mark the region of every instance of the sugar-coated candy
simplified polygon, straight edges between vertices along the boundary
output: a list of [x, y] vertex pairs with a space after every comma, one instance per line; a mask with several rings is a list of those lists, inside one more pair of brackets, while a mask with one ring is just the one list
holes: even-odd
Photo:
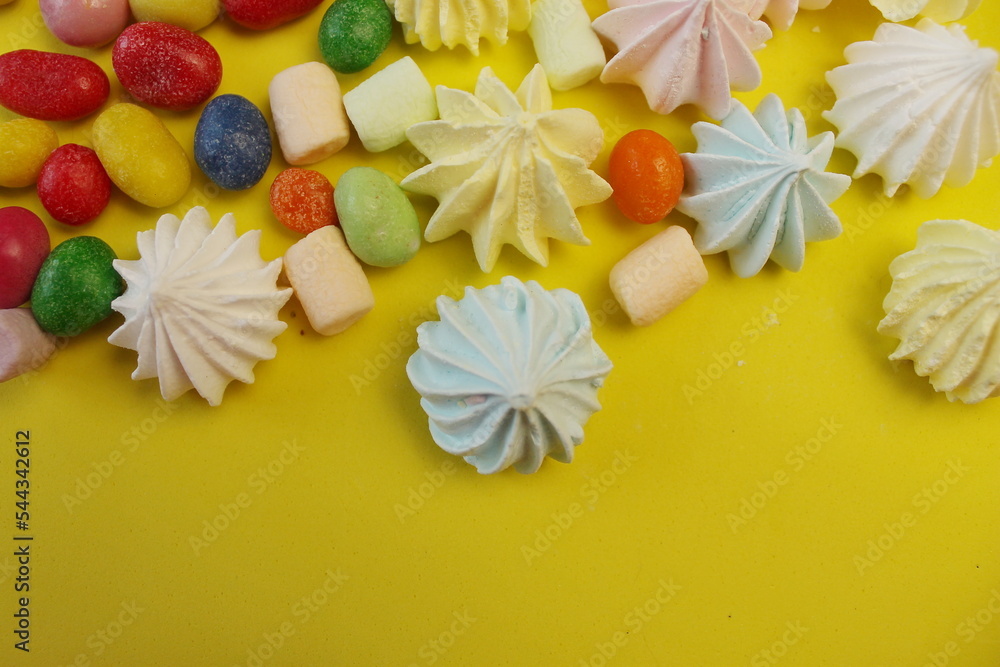
[[645, 224], [653, 223], [663, 219], [677, 204], [684, 185], [684, 168], [680, 156], [670, 141], [655, 131], [640, 129], [628, 133], [620, 139], [612, 151], [609, 160], [609, 181], [614, 190], [613, 199], [623, 214], [630, 219]]
[[44, 364], [56, 350], [56, 338], [40, 328], [29, 309], [12, 308], [0, 310], [0, 382], [7, 381], [37, 368]]
[[334, 190], [329, 180], [322, 173], [312, 170], [297, 168], [283, 170], [274, 180], [269, 193], [271, 209], [277, 219], [286, 227], [303, 235], [325, 226], [339, 224], [334, 204]]
[[584, 84], [598, 76], [606, 64], [604, 49], [592, 26], [590, 17], [580, 0], [538, 0], [532, 4], [531, 21], [528, 28], [539, 62], [544, 69], [550, 85], [554, 90], [568, 90]]
[[227, 13], [233, 21], [246, 28], [257, 30], [264, 30], [273, 28], [293, 20], [308, 13], [320, 4], [323, 0], [223, 0], [223, 5]]
[[152, 112], [133, 104], [122, 103], [113, 106], [102, 113], [95, 121], [92, 129], [94, 148], [109, 176], [116, 186], [132, 199], [151, 207], [158, 208], [175, 204], [187, 192], [191, 177], [188, 157], [172, 134]]
[[259, 182], [269, 166], [272, 153], [270, 132], [265, 117], [253, 103], [239, 95], [227, 94], [214, 98], [205, 108], [197, 124], [194, 142], [195, 160], [205, 175], [222, 188], [229, 190], [245, 190]]
[[406, 263], [415, 255], [420, 246], [420, 228], [415, 210], [403, 191], [389, 176], [371, 167], [354, 167], [345, 172], [338, 181], [334, 195], [336, 210], [349, 247], [356, 256], [367, 264], [382, 267], [392, 267]]
[[77, 144], [65, 144], [54, 151], [44, 163], [37, 184], [37, 193], [44, 208], [56, 220], [64, 224], [79, 225], [89, 222], [98, 217], [108, 204], [111, 193], [111, 181], [94, 150]]
[[26, 118], [22, 118], [0, 123], [0, 187], [12, 188], [29, 186], [35, 183], [45, 160], [58, 145], [58, 137], [54, 130], [42, 121]]
[[392, 14], [384, 0], [335, 0], [323, 17], [319, 32], [319, 47], [326, 62], [335, 70], [342, 73], [355, 73], [371, 65], [388, 46], [392, 31]]
[[285, 274], [306, 314], [312, 328], [320, 334], [329, 336], [342, 332], [374, 308], [374, 296], [362, 267], [347, 245], [342, 231], [331, 225], [312, 232], [288, 249], [283, 259]]
[[73, 336], [78, 335], [107, 318], [112, 313], [111, 302], [121, 294], [124, 288], [123, 281], [111, 263], [117, 258], [111, 247], [100, 239], [90, 236], [80, 236], [66, 240], [55, 247], [43, 263], [31, 292], [31, 307], [36, 319], [43, 330], [58, 336]]
[[609, 280], [613, 294], [634, 325], [639, 326], [650, 325], [674, 309], [700, 289], [708, 281], [708, 274], [701, 255], [695, 248], [690, 235], [683, 227], [671, 226], [650, 239], [631, 252], [613, 267]]
[[143, 22], [150, 21], [164, 22], [176, 25], [192, 31], [200, 30], [213, 22], [220, 12], [220, 0], [129, 0], [132, 11], [137, 21]]
[[0, 309], [16, 308], [28, 300], [37, 275], [50, 250], [50, 240], [48, 232], [42, 220], [32, 212], [21, 207], [11, 206], [0, 208]]
[[344, 104], [348, 115], [366, 149], [371, 152], [379, 152], [396, 146], [406, 141], [406, 130], [416, 123], [435, 120], [439, 116], [434, 91], [416, 63], [408, 56], [389, 65], [366, 80], [344, 95]]
[[163, 22], [146, 22], [130, 25], [116, 40], [112, 55], [113, 68], [125, 89], [139, 101], [152, 106], [173, 110], [187, 110], [202, 103], [214, 94], [221, 82], [222, 74], [222, 62], [216, 50], [208, 41], [187, 29]]
[[274, 76], [269, 86], [270, 105], [281, 150], [286, 161], [293, 165], [304, 165], [316, 163], [341, 150], [349, 141], [350, 131], [336, 75], [324, 64], [317, 62], [309, 62], [285, 69]]
[[127, 26], [130, 19], [129, 0], [103, 0], [99, 2], [92, 0], [39, 0], [39, 6], [44, 22], [53, 35], [68, 45], [79, 47], [97, 47], [112, 41]]
[[88, 59], [73, 55], [22, 49], [0, 55], [0, 104], [18, 114], [41, 120], [64, 121], [76, 120], [91, 114], [104, 104], [110, 94], [110, 83], [107, 76], [100, 67]]

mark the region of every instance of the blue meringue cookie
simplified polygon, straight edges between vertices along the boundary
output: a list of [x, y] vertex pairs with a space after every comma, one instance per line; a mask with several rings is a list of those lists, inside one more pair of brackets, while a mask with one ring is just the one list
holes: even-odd
[[499, 284], [480, 289], [469, 287], [459, 302], [441, 295], [436, 302], [441, 320], [423, 323], [417, 329], [419, 349], [408, 359], [407, 374], [422, 398], [421, 405], [428, 415], [432, 437], [443, 450], [461, 456], [485, 475], [511, 467], [525, 474], [537, 471], [546, 455], [567, 464], [583, 438], [583, 424], [601, 407], [595, 396], [613, 365], [593, 339], [590, 318], [579, 296], [565, 289], [547, 291], [534, 281], [524, 282], [507, 275]]

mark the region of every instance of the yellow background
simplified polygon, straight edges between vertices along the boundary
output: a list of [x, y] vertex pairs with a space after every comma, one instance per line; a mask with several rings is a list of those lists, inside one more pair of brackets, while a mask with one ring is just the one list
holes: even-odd
[[[996, 229], [1000, 168], [993, 166], [960, 191], [946, 188], [929, 202], [905, 192], [886, 201], [878, 176], [862, 177], [834, 206], [846, 228], [840, 239], [809, 246], [804, 271], [794, 274], [769, 266], [752, 280], [735, 278], [724, 256], [706, 257], [711, 281], [696, 297], [650, 329], [634, 329], [609, 303], [608, 272], [618, 259], [668, 223], [645, 227], [624, 220], [610, 202], [579, 211], [592, 247], [553, 246], [550, 267], [537, 267], [508, 247], [491, 275], [479, 272], [467, 235], [426, 246], [403, 268], [368, 270], [377, 309], [344, 334], [328, 339], [311, 333], [294, 299], [281, 313], [290, 328], [277, 339], [278, 357], [258, 365], [255, 385], [231, 385], [220, 408], [211, 408], [193, 392], [164, 408], [155, 381], [132, 382], [135, 354], [106, 343], [118, 316], [66, 345], [41, 371], [0, 386], [0, 541], [0, 664], [47, 665], [568, 665], [854, 665], [1000, 665], [1000, 602], [1000, 450], [996, 444], [1000, 403], [951, 404], [906, 364], [886, 361], [895, 342], [876, 334], [891, 259], [914, 246], [917, 226], [931, 218], [965, 218]], [[595, 338], [615, 363], [572, 465], [547, 461], [538, 474], [484, 476], [436, 448], [404, 369], [418, 323], [431, 317], [434, 298], [467, 285], [486, 286], [508, 273], [579, 292], [594, 318]], [[811, 133], [834, 129], [818, 115], [834, 103], [823, 73], [842, 63], [844, 45], [871, 37], [881, 18], [864, 0], [836, 0], [828, 10], [801, 12], [790, 32], [778, 32], [758, 56], [765, 75], [760, 89], [737, 96], [752, 107], [769, 91], [805, 111]], [[219, 93], [242, 93], [267, 112], [267, 83], [278, 70], [319, 57], [314, 35], [326, 4], [303, 20], [270, 32], [252, 34], [223, 19], [201, 32], [222, 54], [226, 73]], [[687, 106], [666, 118], [649, 112], [637, 87], [595, 83], [554, 96], [556, 107], [587, 107], [601, 118], [608, 142], [593, 168], [605, 176], [609, 149], [624, 132], [644, 126], [659, 130], [685, 152], [696, 148], [689, 125], [703, 117]], [[431, 82], [469, 90], [487, 63], [514, 87], [535, 62], [529, 38], [517, 33], [504, 48], [485, 45], [481, 57], [404, 45], [397, 26], [390, 49], [365, 73], [340, 77], [345, 91], [406, 53], [418, 60]], [[14, 431], [31, 430], [32, 635], [29, 656], [13, 649]], [[234, 210], [241, 231], [262, 227], [264, 258], [279, 257], [297, 237], [274, 222], [267, 204], [268, 185], [284, 165], [278, 152], [264, 180], [247, 193], [218, 193], [200, 174], [174, 214], [204, 203], [216, 218]], [[152, 227], [159, 214], [116, 193], [104, 216], [86, 228], [72, 230], [46, 218], [54, 243], [79, 233], [103, 237], [124, 258], [135, 259], [135, 233]], [[110, 68], [110, 47], [89, 51], [67, 48], [41, 28], [36, 2], [17, 0], [0, 10], [0, 52], [28, 46], [92, 56], [112, 77], [114, 99], [125, 97]], [[346, 150], [316, 167], [333, 179], [357, 163], [380, 167], [398, 180], [417, 165], [410, 145], [369, 156], [354, 137]], [[972, 38], [1000, 48], [998, 5], [989, 1], [966, 21]], [[190, 153], [197, 117], [157, 111]], [[0, 201], [44, 213], [32, 189], [0, 192]], [[62, 142], [86, 142], [90, 121], [54, 124]], [[837, 150], [830, 169], [850, 174], [855, 157]], [[699, 396], [684, 396], [702, 374], [716, 376]], [[434, 201], [420, 199], [417, 210], [425, 223]], [[739, 361], [723, 368], [735, 342]], [[599, 0], [587, 3], [594, 16], [606, 8]], [[675, 213], [666, 222], [693, 226]]]

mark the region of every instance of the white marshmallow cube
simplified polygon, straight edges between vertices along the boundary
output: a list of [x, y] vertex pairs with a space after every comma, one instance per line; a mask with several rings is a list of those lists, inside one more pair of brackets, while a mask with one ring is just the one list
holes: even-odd
[[698, 291], [708, 281], [708, 273], [701, 256], [695, 248], [690, 235], [683, 227], [671, 226], [635, 249], [613, 267], [609, 281], [615, 297], [635, 326], [646, 326], [655, 322]]
[[324, 64], [317, 62], [309, 62], [283, 70], [274, 76], [269, 87], [270, 104], [278, 140], [285, 160], [292, 165], [307, 165], [316, 163], [341, 150], [349, 141], [350, 129], [343, 105], [339, 84], [334, 72]]
[[584, 84], [598, 76], [606, 65], [605, 53], [599, 38], [593, 29], [590, 17], [580, 0], [537, 0], [532, 7], [532, 17], [528, 32], [533, 42], [538, 60], [545, 71], [550, 85], [554, 90], [568, 90]]
[[370, 77], [344, 95], [344, 104], [348, 115], [366, 150], [373, 152], [380, 152], [394, 147], [406, 141], [406, 130], [416, 123], [435, 120], [439, 117], [434, 91], [417, 64], [408, 56], [393, 63]]
[[0, 309], [0, 382], [6, 381], [39, 367], [47, 361], [56, 350], [56, 338], [40, 328], [30, 310], [25, 308]]
[[342, 233], [336, 226], [329, 225], [312, 232], [289, 248], [283, 259], [285, 274], [306, 314], [312, 328], [319, 333], [328, 336], [342, 332], [370, 311], [374, 305], [374, 296], [360, 263], [350, 250]]

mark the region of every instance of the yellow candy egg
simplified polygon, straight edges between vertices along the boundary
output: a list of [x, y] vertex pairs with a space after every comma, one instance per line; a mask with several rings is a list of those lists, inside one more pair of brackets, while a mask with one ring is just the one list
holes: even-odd
[[0, 123], [0, 187], [16, 188], [32, 185], [37, 181], [42, 165], [51, 152], [58, 148], [58, 138], [56, 132], [43, 121], [25, 118]]
[[112, 181], [127, 195], [140, 203], [156, 208], [172, 205], [182, 198], [190, 186], [191, 170], [187, 155], [170, 132], [152, 112], [132, 104], [122, 103], [105, 110], [95, 121], [93, 127], [94, 148]]
[[129, 0], [130, 7], [133, 14], [138, 21], [157, 21], [169, 23], [180, 26], [193, 31], [197, 31], [211, 24], [216, 18], [220, 12], [220, 0]]

